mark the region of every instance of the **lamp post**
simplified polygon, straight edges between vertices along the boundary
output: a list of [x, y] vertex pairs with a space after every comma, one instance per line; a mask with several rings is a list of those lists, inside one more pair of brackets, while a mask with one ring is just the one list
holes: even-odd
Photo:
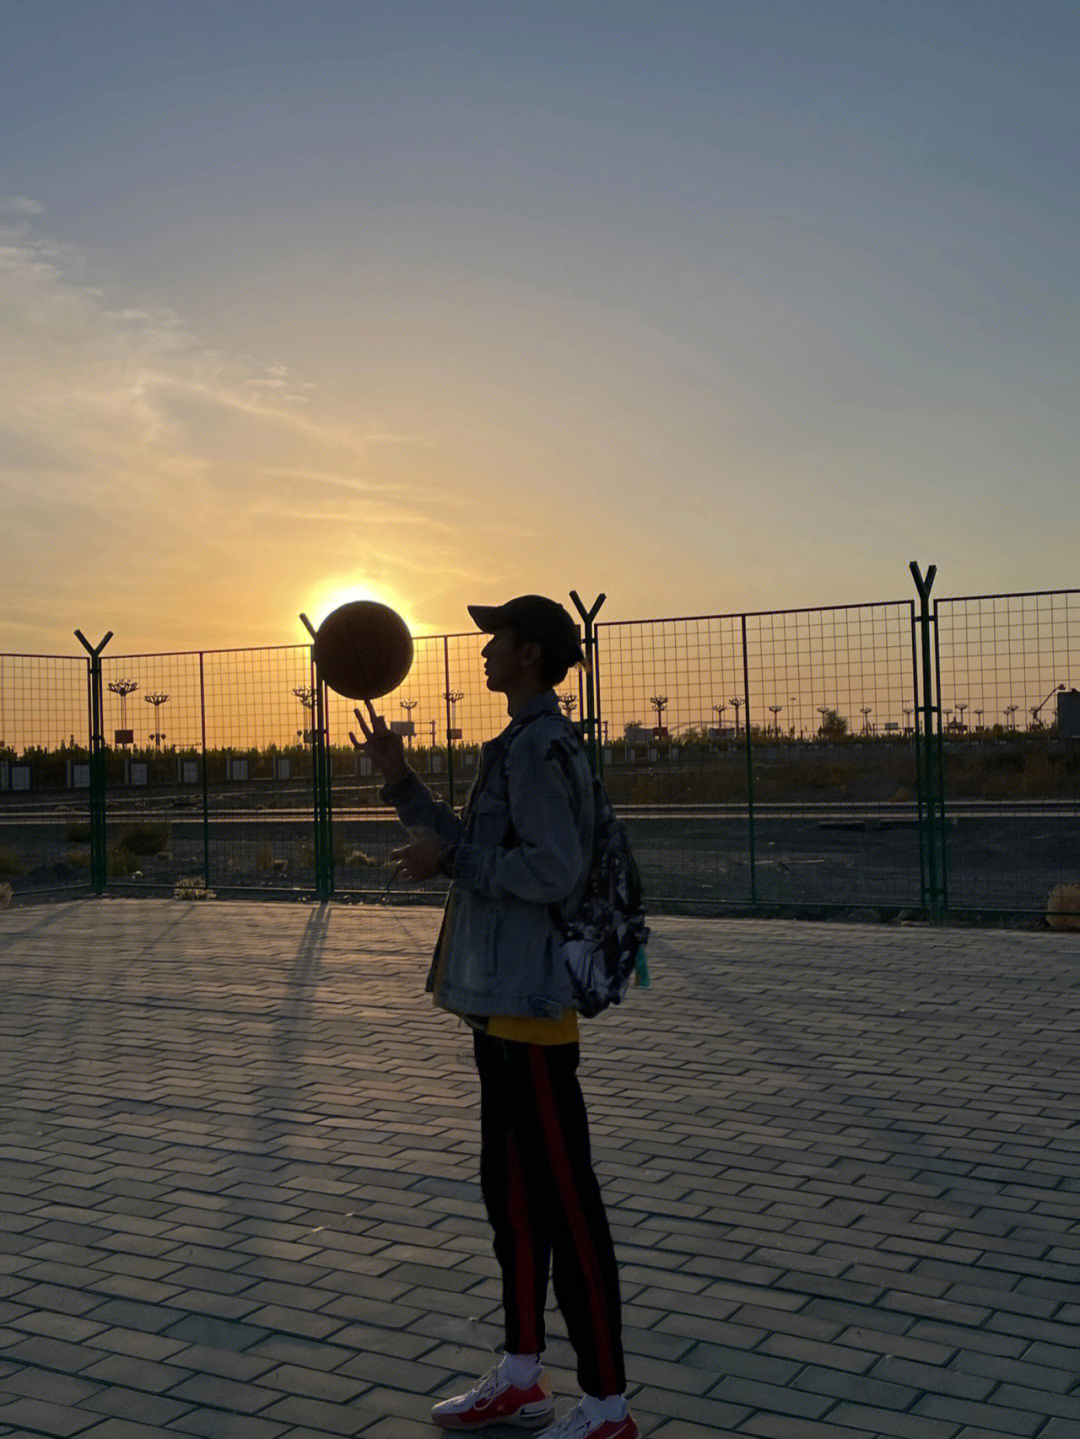
[[737, 697], [732, 697], [730, 701], [735, 711], [735, 734], [737, 739], [739, 734], [739, 716], [740, 708], [743, 702], [741, 698]]
[[138, 681], [122, 678], [107, 684], [108, 689], [119, 696], [120, 702], [120, 727], [123, 732], [127, 733], [126, 708], [126, 699], [128, 695], [138, 689]]
[[[407, 718], [411, 723], [411, 712], [418, 704], [417, 699], [408, 698], [400, 700], [400, 707], [406, 711]], [[412, 731], [410, 730], [406, 736], [409, 748], [412, 748]]]
[[956, 707], [959, 716], [958, 725], [961, 732], [964, 732], [964, 714], [968, 706], [968, 702], [957, 702]]
[[157, 748], [161, 749], [161, 743], [167, 736], [159, 730], [160, 722], [158, 718], [160, 708], [169, 698], [168, 693], [156, 692], [144, 694], [144, 700], [154, 706], [155, 720], [155, 732], [151, 733], [150, 738], [154, 740]]
[[572, 719], [573, 713], [577, 706], [578, 702], [578, 697], [571, 692], [560, 692], [558, 695], [558, 702], [563, 709], [568, 719]]
[[1019, 707], [1014, 703], [1005, 707], [1006, 722], [1007, 726], [1010, 730], [1015, 730], [1015, 714]]
[[[315, 691], [314, 687], [296, 686], [291, 690], [307, 712], [313, 711], [315, 702]], [[306, 713], [304, 721], [305, 727], [297, 733], [304, 745], [313, 742], [313, 724], [309, 723], [310, 716]]]
[[862, 734], [869, 734], [873, 732], [873, 728], [870, 724], [869, 717], [872, 712], [872, 706], [863, 706], [860, 710], [863, 716], [863, 721]]
[[457, 731], [456, 714], [456, 705], [464, 696], [464, 692], [449, 690], [444, 692], [442, 697], [448, 704], [450, 708], [450, 726], [451, 736]]
[[782, 705], [778, 704], [773, 704], [767, 707], [774, 717], [774, 732], [777, 738], [779, 738], [779, 727], [778, 716], [782, 709]]
[[668, 702], [668, 697], [663, 695], [655, 695], [650, 697], [650, 703], [656, 712], [656, 723], [655, 732], [658, 739], [663, 736], [663, 713], [667, 706]]

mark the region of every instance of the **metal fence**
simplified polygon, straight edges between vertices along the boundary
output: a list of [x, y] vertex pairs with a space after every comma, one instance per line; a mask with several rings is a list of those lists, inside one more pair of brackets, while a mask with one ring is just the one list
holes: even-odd
[[[913, 568], [918, 600], [769, 612], [585, 624], [591, 671], [561, 686], [560, 702], [583, 729], [633, 840], [651, 908], [696, 912], [1042, 914], [1055, 887], [1080, 882], [1080, 696], [1075, 689], [1080, 591], [930, 600], [931, 578]], [[86, 657], [0, 655], [0, 880], [21, 897], [58, 892], [175, 892], [178, 886], [229, 893], [397, 899], [390, 853], [403, 836], [395, 816], [380, 803], [378, 778], [349, 742], [353, 706], [318, 683], [309, 646], [115, 656], [83, 640]], [[484, 637], [475, 633], [417, 638], [413, 671], [379, 708], [405, 735], [412, 764], [440, 797], [459, 806], [475, 773], [480, 745], [506, 724], [502, 697], [486, 691], [480, 655]], [[443, 886], [435, 882], [420, 893], [436, 900]]]

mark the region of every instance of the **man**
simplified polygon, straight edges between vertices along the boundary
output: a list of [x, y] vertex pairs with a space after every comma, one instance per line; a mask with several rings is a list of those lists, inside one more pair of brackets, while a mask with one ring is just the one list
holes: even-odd
[[[481, 1184], [502, 1277], [505, 1338], [503, 1359], [469, 1391], [434, 1405], [432, 1420], [444, 1429], [471, 1430], [504, 1423], [542, 1430], [541, 1439], [636, 1439], [640, 1432], [626, 1405], [618, 1269], [600, 1190], [592, 1167], [586, 1110], [577, 1077], [579, 1028], [551, 908], [571, 914], [583, 896], [591, 857], [593, 811], [591, 771], [582, 745], [568, 730], [553, 689], [583, 658], [577, 628], [569, 613], [553, 600], [530, 594], [496, 607], [468, 607], [478, 629], [491, 636], [483, 650], [487, 688], [505, 694], [510, 724], [483, 748], [478, 777], [460, 818], [433, 795], [406, 763], [404, 747], [368, 702], [368, 720], [355, 711], [366, 741], [354, 740], [387, 779], [382, 794], [412, 833], [412, 842], [392, 854], [405, 878], [420, 882], [443, 872], [453, 879], [427, 985], [436, 1003], [471, 1025], [481, 1092]], [[575, 1351], [582, 1398], [561, 1420], [541, 1379], [548, 1272]]]

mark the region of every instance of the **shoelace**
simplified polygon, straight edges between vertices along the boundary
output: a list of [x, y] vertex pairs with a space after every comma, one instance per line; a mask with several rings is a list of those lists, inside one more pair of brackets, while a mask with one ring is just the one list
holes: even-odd
[[586, 1439], [593, 1420], [583, 1413], [578, 1402], [546, 1432], [546, 1439]]
[[476, 1398], [482, 1398], [494, 1396], [503, 1387], [500, 1375], [501, 1362], [481, 1377], [474, 1391]]

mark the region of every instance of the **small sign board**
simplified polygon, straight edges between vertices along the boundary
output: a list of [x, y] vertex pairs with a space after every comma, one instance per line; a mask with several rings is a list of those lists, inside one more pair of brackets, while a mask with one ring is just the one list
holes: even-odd
[[133, 730], [127, 729], [117, 729], [114, 733], [114, 742], [116, 746], [133, 745], [134, 735]]
[[16, 765], [11, 768], [11, 790], [16, 791], [28, 791], [30, 787], [30, 770], [28, 766]]
[[389, 726], [391, 732], [406, 737], [413, 737], [416, 732], [415, 722], [410, 720], [391, 720]]
[[249, 765], [246, 757], [231, 759], [229, 763], [229, 776], [230, 780], [238, 782], [246, 782], [248, 778]]
[[460, 741], [462, 738], [462, 729], [452, 728], [447, 731], [447, 736], [450, 741]]

